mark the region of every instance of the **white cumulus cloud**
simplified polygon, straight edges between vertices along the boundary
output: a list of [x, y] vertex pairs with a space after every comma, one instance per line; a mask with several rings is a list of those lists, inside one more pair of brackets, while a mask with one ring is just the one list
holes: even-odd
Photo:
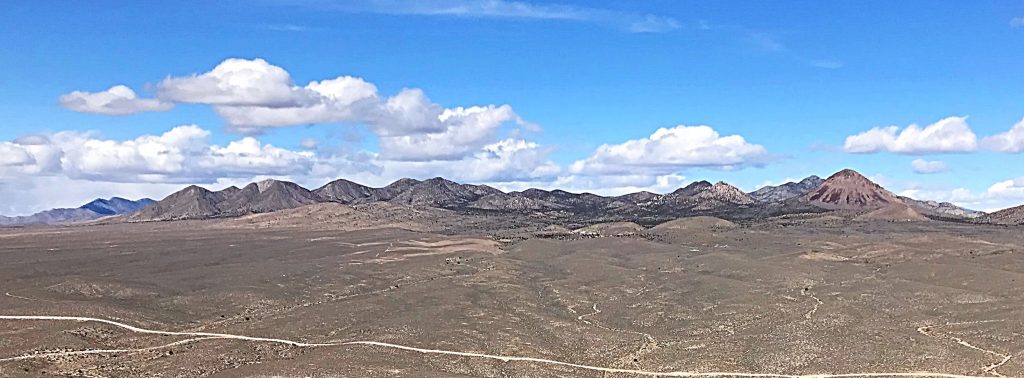
[[21, 146], [10, 142], [2, 142], [0, 145], [0, 167], [10, 167], [23, 166], [35, 163], [35, 160], [31, 153]]
[[420, 133], [411, 135], [391, 136], [381, 136], [379, 146], [382, 157], [389, 160], [423, 161], [428, 160], [449, 160], [458, 159], [481, 148], [492, 140], [498, 128], [509, 121], [521, 121], [508, 105], [497, 106], [445, 109], [437, 118], [445, 128], [436, 132]]
[[59, 170], [63, 154], [61, 150], [49, 144], [49, 140], [42, 141], [34, 140], [28, 143], [10, 142], [0, 142], [0, 182], [6, 178], [30, 175], [49, 175]]
[[1024, 152], [1024, 118], [1012, 127], [1009, 131], [991, 136], [983, 139], [982, 146], [997, 152], [1014, 153], [1019, 153]]
[[173, 108], [174, 104], [157, 99], [146, 99], [138, 98], [135, 92], [127, 86], [121, 85], [116, 85], [104, 91], [96, 92], [75, 91], [62, 95], [59, 99], [59, 104], [63, 107], [76, 112], [91, 113], [110, 115], [126, 115], [150, 111], [167, 111]]
[[360, 123], [370, 122], [385, 113], [378, 97], [376, 86], [359, 78], [343, 76], [333, 79], [311, 82], [305, 88], [293, 87], [294, 103], [287, 105], [271, 103], [251, 103], [247, 105], [216, 105], [215, 110], [230, 125], [238, 131], [258, 131], [264, 128], [285, 127], [299, 125], [343, 122]]
[[561, 171], [560, 167], [548, 159], [550, 150], [536, 143], [518, 139], [510, 138], [487, 145], [472, 153], [455, 160], [387, 160], [380, 156], [372, 162], [381, 168], [379, 175], [391, 180], [403, 177], [416, 177], [423, 178], [439, 176], [462, 182], [483, 183], [493, 184], [519, 181], [548, 182], [555, 179]]
[[632, 174], [641, 173], [664, 174], [673, 173], [685, 167], [713, 167], [728, 168], [749, 165], [757, 165], [765, 163], [770, 157], [766, 149], [761, 145], [749, 143], [740, 135], [722, 136], [710, 126], [689, 126], [682, 125], [670, 128], [660, 128], [647, 138], [631, 140], [618, 144], [606, 144], [601, 146], [588, 158], [574, 162], [570, 168], [571, 172], [583, 174]]
[[232, 58], [224, 61], [206, 73], [182, 77], [167, 77], [157, 85], [158, 96], [162, 99], [175, 102], [234, 106], [257, 105], [273, 107], [292, 106], [302, 102], [303, 94], [300, 89], [295, 87], [288, 72], [261, 59], [252, 60]]
[[174, 128], [160, 135], [146, 135], [123, 141], [98, 138], [88, 133], [65, 131], [46, 136], [45, 142], [38, 144], [20, 144], [16, 142], [2, 142], [0, 149], [20, 152], [10, 154], [18, 157], [16, 164], [3, 164], [0, 168], [0, 179], [28, 176], [59, 175], [74, 179], [110, 182], [148, 182], [207, 183], [221, 178], [300, 173], [312, 164], [313, 153], [291, 151], [264, 144], [250, 136], [233, 141], [222, 147], [209, 141], [210, 132], [195, 125], [182, 125]]
[[861, 133], [847, 137], [844, 146], [844, 151], [852, 153], [865, 153], [888, 152], [907, 154], [951, 153], [976, 151], [978, 145], [977, 137], [966, 122], [966, 117], [949, 117], [922, 128], [916, 124], [912, 124], [902, 129], [896, 125], [882, 128], [877, 127]]
[[431, 101], [421, 89], [407, 87], [390, 97], [382, 96], [375, 85], [357, 77], [345, 76], [311, 82], [304, 86], [296, 85], [286, 70], [261, 59], [227, 59], [208, 72], [184, 77], [168, 77], [158, 84], [158, 94], [163, 100], [211, 105], [233, 130], [254, 134], [264, 129], [312, 124], [345, 123], [366, 125], [380, 140], [380, 154], [384, 159], [409, 161], [456, 160], [469, 156], [488, 144], [497, 141], [499, 129], [507, 123], [514, 123], [525, 129], [534, 130], [534, 126], [526, 122], [507, 105], [491, 105], [447, 108]]
[[929, 174], [945, 172], [948, 169], [946, 165], [943, 161], [932, 161], [921, 159], [916, 159], [911, 162], [912, 169], [915, 173], [922, 174]]

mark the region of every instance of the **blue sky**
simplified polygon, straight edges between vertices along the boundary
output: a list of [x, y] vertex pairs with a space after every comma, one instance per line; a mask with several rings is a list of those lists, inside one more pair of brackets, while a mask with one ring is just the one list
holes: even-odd
[[[73, 206], [97, 196], [165, 196], [188, 181], [215, 187], [278, 176], [315, 187], [339, 176], [378, 186], [403, 176], [444, 177], [513, 189], [533, 186], [610, 193], [638, 190], [668, 191], [693, 179], [724, 180], [745, 189], [853, 167], [896, 192], [988, 210], [1024, 203], [1024, 123], [1024, 74], [1024, 2], [866, 2], [500, 1], [441, 0], [435, 1], [277, 1], [163, 2], [8, 2], [0, 5], [0, 46], [10, 53], [0, 54], [0, 154], [0, 193], [11, 201], [0, 204], [0, 214], [21, 214], [57, 206]], [[308, 83], [350, 76], [345, 86], [317, 90]], [[264, 71], [240, 84], [216, 73]], [[159, 137], [185, 124], [195, 127], [177, 129], [182, 138]], [[847, 139], [878, 127], [880, 132], [861, 136], [853, 146]], [[901, 134], [914, 123], [923, 131]], [[387, 105], [407, 100], [414, 108]], [[109, 90], [119, 84], [135, 93]]]

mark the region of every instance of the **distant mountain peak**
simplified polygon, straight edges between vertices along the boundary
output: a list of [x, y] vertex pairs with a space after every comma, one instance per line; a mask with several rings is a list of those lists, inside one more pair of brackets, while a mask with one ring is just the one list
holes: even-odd
[[710, 182], [703, 180], [699, 181], [696, 181], [689, 184], [684, 187], [680, 188], [670, 194], [677, 196], [689, 197], [694, 195], [704, 190], [713, 186]]
[[78, 208], [89, 210], [101, 215], [105, 216], [132, 213], [155, 202], [154, 200], [148, 198], [144, 198], [137, 201], [133, 201], [118, 197], [113, 197], [109, 199], [96, 199]]
[[843, 178], [860, 180], [864, 180], [870, 182], [874, 184], [871, 180], [866, 177], [858, 172], [852, 169], [847, 168], [839, 171], [834, 174], [827, 179], [828, 180], [836, 178]]
[[819, 185], [823, 179], [816, 175], [811, 175], [798, 182], [801, 183], [810, 183], [817, 182]]
[[49, 225], [66, 224], [89, 221], [109, 216], [133, 213], [156, 202], [147, 198], [134, 201], [119, 197], [113, 197], [109, 199], [96, 199], [76, 208], [57, 208], [36, 213], [28, 216], [12, 217], [6, 217], [0, 216], [0, 227], [10, 226]]
[[378, 200], [381, 196], [379, 193], [382, 189], [375, 189], [344, 179], [337, 179], [315, 190], [314, 193], [327, 200], [347, 204], [357, 203], [362, 201], [373, 200]]
[[736, 204], [749, 204], [755, 201], [747, 194], [738, 188], [723, 181], [720, 181], [693, 195], [694, 198], [706, 199]]
[[811, 175], [797, 182], [789, 182], [775, 186], [765, 186], [753, 192], [749, 193], [756, 201], [763, 202], [771, 202], [780, 203], [788, 199], [800, 197], [819, 187], [825, 180], [815, 175]]
[[184, 195], [193, 195], [205, 193], [211, 193], [211, 191], [207, 189], [197, 185], [192, 184], [188, 186], [181, 190], [177, 192], [172, 194], [173, 195], [177, 194]]
[[884, 207], [890, 204], [903, 202], [894, 194], [852, 169], [844, 169], [832, 175], [817, 188], [803, 197], [805, 201], [820, 207], [831, 209], [847, 209], [851, 210], [862, 209], [875, 209]]
[[272, 179], [265, 179], [255, 183], [258, 189], [261, 193], [266, 191], [275, 185], [282, 183], [283, 182], [278, 180]]
[[462, 184], [439, 177], [430, 179], [407, 186], [390, 200], [401, 204], [413, 206], [431, 206], [447, 208], [467, 205], [488, 195], [508, 195], [498, 190], [484, 185]]
[[688, 211], [708, 212], [738, 206], [744, 206], [755, 202], [752, 198], [741, 190], [723, 181], [712, 184], [707, 181], [701, 180], [689, 184], [677, 190], [658, 199], [663, 203], [666, 211], [684, 214]]
[[394, 186], [409, 186], [417, 184], [421, 182], [421, 181], [416, 179], [410, 178], [401, 178], [388, 185], [389, 187]]

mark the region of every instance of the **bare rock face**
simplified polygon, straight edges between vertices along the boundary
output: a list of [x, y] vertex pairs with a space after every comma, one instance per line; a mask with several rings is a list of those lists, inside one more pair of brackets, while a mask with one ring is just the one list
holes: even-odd
[[749, 195], [738, 188], [727, 183], [720, 181], [708, 188], [695, 194], [692, 198], [702, 201], [716, 201], [724, 203], [741, 204], [750, 204], [754, 203], [754, 199]]
[[1024, 224], [1024, 205], [1014, 207], [994, 212], [980, 217], [975, 220], [980, 223], [1007, 225], [1020, 225]]
[[644, 191], [627, 194], [612, 198], [612, 202], [605, 205], [605, 210], [621, 214], [640, 214], [650, 212], [656, 209], [663, 204], [664, 195]]
[[699, 193], [712, 187], [711, 183], [707, 181], [696, 181], [661, 197], [661, 207], [663, 212], [669, 212], [683, 210], [688, 210], [696, 206], [696, 202], [693, 197]]
[[790, 182], [776, 186], [767, 186], [750, 193], [751, 197], [757, 201], [769, 203], [774, 202], [781, 202], [793, 198], [799, 197], [804, 195], [819, 187], [825, 180], [815, 175], [812, 175], [798, 182]]
[[800, 198], [813, 205], [827, 209], [862, 210], [882, 208], [891, 204], [904, 203], [897, 196], [855, 171], [849, 169], [845, 169], [827, 178], [818, 188]]

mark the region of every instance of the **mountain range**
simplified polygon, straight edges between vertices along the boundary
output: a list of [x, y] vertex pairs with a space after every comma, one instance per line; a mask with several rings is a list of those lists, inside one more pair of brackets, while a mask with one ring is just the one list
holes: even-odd
[[696, 181], [667, 194], [639, 192], [616, 196], [603, 196], [590, 193], [573, 193], [561, 190], [531, 189], [507, 192], [485, 185], [462, 184], [439, 177], [425, 180], [405, 178], [377, 189], [340, 178], [312, 191], [288, 181], [269, 180], [213, 191], [195, 185], [189, 186], [157, 202], [150, 200], [130, 201], [118, 198], [94, 201], [75, 209], [56, 209], [26, 217], [0, 218], [0, 225], [56, 224], [97, 219], [104, 216], [121, 215], [123, 220], [131, 222], [240, 217], [251, 214], [268, 213], [322, 203], [335, 203], [354, 206], [381, 203], [416, 208], [438, 208], [462, 212], [539, 214], [551, 217], [574, 217], [606, 220], [655, 221], [693, 215], [712, 215], [730, 219], [749, 219], [789, 214], [837, 211], [857, 213], [861, 219], [922, 220], [934, 219], [1009, 224], [1024, 224], [1024, 208], [1010, 209], [988, 215], [944, 202], [924, 201], [896, 195], [855, 171], [846, 168], [825, 179], [815, 176], [775, 186], [767, 186], [749, 193], [724, 182]]
[[402, 179], [384, 187], [374, 188], [343, 179], [336, 180], [314, 190], [309, 190], [290, 182], [271, 180], [250, 184], [241, 189], [233, 187], [217, 192], [192, 185], [126, 218], [130, 221], [148, 221], [231, 217], [289, 209], [317, 203], [338, 203], [348, 205], [359, 205], [381, 202], [418, 208], [440, 208], [464, 212], [548, 214], [554, 216], [575, 216], [604, 219], [662, 219], [693, 215], [715, 215], [730, 218], [752, 218], [804, 212], [845, 211], [877, 212], [872, 216], [914, 220], [929, 218], [963, 220], [975, 218], [983, 214], [947, 203], [920, 201], [896, 195], [853, 170], [843, 170], [825, 179], [815, 176], [776, 186], [769, 186], [747, 193], [725, 182], [697, 181], [666, 194], [639, 192], [616, 196], [604, 196], [588, 193], [573, 193], [561, 190], [528, 189], [521, 191], [505, 192], [486, 185], [461, 184], [440, 177], [424, 180]]
[[48, 210], [26, 216], [8, 217], [0, 216], [0, 227], [16, 227], [38, 225], [53, 225], [73, 223], [88, 221], [110, 216], [130, 214], [157, 202], [151, 199], [145, 198], [134, 201], [116, 197], [108, 199], [97, 199], [77, 208], [60, 208]]

